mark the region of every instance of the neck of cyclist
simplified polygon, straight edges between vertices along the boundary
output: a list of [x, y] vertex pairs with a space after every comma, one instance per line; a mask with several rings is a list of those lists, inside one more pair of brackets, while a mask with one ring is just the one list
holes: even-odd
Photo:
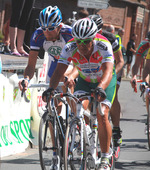
[[[79, 50], [81, 54], [82, 55], [88, 60], [89, 60], [92, 54], [93, 50], [93, 43], [92, 41], [92, 46], [91, 47], [86, 49], [86, 53], [84, 50], [85, 50], [84, 48], [83, 52], [81, 47]], [[83, 46], [84, 46], [84, 45], [83, 44]]]

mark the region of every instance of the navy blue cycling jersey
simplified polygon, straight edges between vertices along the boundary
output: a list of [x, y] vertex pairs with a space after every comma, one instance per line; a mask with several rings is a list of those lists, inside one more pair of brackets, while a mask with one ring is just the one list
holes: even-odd
[[50, 58], [50, 60], [49, 60], [51, 63], [49, 67], [48, 76], [51, 77], [57, 65], [57, 62], [60, 56], [62, 50], [65, 45], [72, 37], [71, 32], [72, 28], [70, 26], [63, 24], [60, 25], [62, 26], [60, 32], [59, 36], [60, 35], [59, 39], [53, 42], [54, 41], [47, 41], [42, 29], [40, 27], [36, 30], [35, 31], [32, 36], [30, 42], [30, 49], [35, 51], [39, 51], [42, 46], [46, 53], [47, 51]]

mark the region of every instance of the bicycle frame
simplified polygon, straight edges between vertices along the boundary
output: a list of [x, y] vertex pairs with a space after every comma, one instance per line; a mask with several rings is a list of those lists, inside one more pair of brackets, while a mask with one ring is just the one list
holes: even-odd
[[[94, 100], [93, 105], [93, 109], [92, 113], [91, 111], [89, 112], [83, 108], [82, 101], [81, 99], [83, 95], [83, 97], [90, 97], [92, 96], [88, 93], [84, 93], [78, 100], [78, 98], [74, 96], [70, 96], [68, 97], [75, 101], [76, 105], [77, 114], [76, 115], [76, 119], [79, 119], [81, 124], [81, 130], [80, 128], [81, 134], [81, 143], [80, 141], [81, 147], [81, 161], [84, 160], [84, 154], [83, 156], [84, 146], [84, 137], [86, 141], [86, 145], [91, 146], [91, 140], [93, 140], [93, 145], [94, 146], [90, 147], [90, 154], [91, 154], [94, 161], [95, 167], [98, 164], [100, 164], [100, 159], [97, 159], [97, 146], [98, 128], [98, 124], [96, 114], [97, 101], [95, 100]], [[86, 127], [86, 123], [84, 117], [85, 116], [87, 116], [91, 122], [92, 130], [92, 136], [90, 141], [90, 139], [87, 132]], [[74, 140], [75, 138], [75, 133], [72, 139]], [[73, 150], [73, 146], [71, 146], [71, 150]]]
[[[89, 112], [85, 110], [84, 109], [81, 102], [79, 103], [77, 103], [77, 116], [80, 120], [81, 124], [81, 152], [82, 154], [84, 147], [83, 149], [84, 138], [85, 136], [86, 142], [86, 143], [89, 147], [90, 145], [90, 152], [94, 161], [95, 166], [99, 164], [100, 164], [100, 159], [96, 159], [98, 158], [97, 155], [97, 148], [98, 132], [98, 123], [97, 119], [96, 114], [97, 101], [95, 100], [94, 99], [93, 105], [93, 109], [92, 113], [91, 111]], [[86, 128], [86, 123], [84, 117], [85, 116], [87, 116], [91, 122], [91, 131], [92, 129], [91, 135], [92, 133], [91, 139], [89, 138]], [[84, 159], [83, 154], [81, 155], [81, 159]], [[90, 142], [93, 141], [93, 144]]]

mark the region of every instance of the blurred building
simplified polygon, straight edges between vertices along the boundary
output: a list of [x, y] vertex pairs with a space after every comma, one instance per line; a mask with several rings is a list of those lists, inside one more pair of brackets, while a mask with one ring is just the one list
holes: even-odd
[[[115, 27], [116, 33], [119, 28], [124, 28], [125, 30], [125, 34], [123, 37], [122, 41], [124, 46], [126, 47], [126, 45], [129, 40], [132, 33], [136, 33], [138, 36], [137, 43], [136, 41], [136, 46], [140, 43], [141, 39], [143, 39], [148, 31], [150, 30], [150, 0], [110, 0], [109, 2], [110, 6], [106, 9], [93, 9], [89, 7], [85, 6], [89, 12], [89, 14], [98, 13], [103, 17], [104, 23], [104, 28], [109, 24], [113, 24]], [[57, 5], [60, 9], [62, 12], [63, 17], [63, 21], [65, 21], [69, 18], [72, 18], [73, 14], [71, 13], [74, 11], [78, 11], [83, 8], [77, 6], [79, 0], [57, 0], [53, 1], [49, 0], [35, 0], [35, 3], [30, 20], [28, 24], [27, 31], [25, 39], [26, 39], [26, 42], [29, 46], [29, 40], [32, 33], [38, 25], [37, 18], [38, 20], [38, 15], [40, 10], [48, 6], [49, 5], [53, 5], [51, 6]], [[11, 0], [0, 0], [0, 32], [2, 29], [4, 24], [10, 16], [11, 14]], [[86, 0], [93, 4], [95, 0], [89, 1], [91, 0]]]

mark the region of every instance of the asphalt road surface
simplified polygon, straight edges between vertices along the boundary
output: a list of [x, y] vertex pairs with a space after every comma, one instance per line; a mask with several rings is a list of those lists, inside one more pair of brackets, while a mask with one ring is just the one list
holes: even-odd
[[[119, 92], [119, 99], [121, 104], [122, 110], [121, 122], [120, 123], [123, 134], [122, 132], [123, 142], [121, 148], [121, 152], [119, 160], [116, 162], [115, 169], [118, 170], [129, 170], [133, 169], [140, 170], [150, 170], [150, 151], [148, 151], [147, 146], [147, 137], [144, 132], [145, 126], [146, 115], [146, 111], [145, 104], [139, 96], [140, 96], [140, 92], [134, 94], [131, 88], [129, 81], [122, 81], [121, 86]], [[39, 160], [38, 152], [38, 148], [34, 147], [33, 149], [27, 148], [26, 152], [3, 158], [2, 158], [1, 162], [1, 166], [0, 169], [3, 170], [41, 170]]]

